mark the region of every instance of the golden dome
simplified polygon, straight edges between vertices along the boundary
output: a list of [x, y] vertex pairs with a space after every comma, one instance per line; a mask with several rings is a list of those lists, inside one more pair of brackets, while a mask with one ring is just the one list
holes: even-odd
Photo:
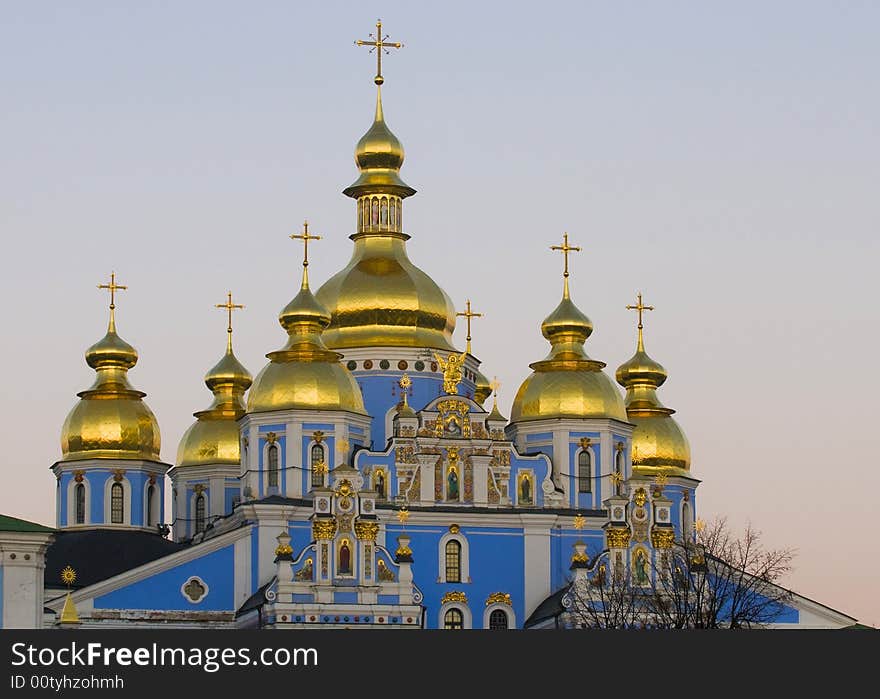
[[232, 347], [232, 331], [230, 322], [226, 352], [219, 362], [205, 374], [205, 383], [215, 396], [209, 409], [193, 413], [197, 420], [184, 434], [178, 447], [177, 466], [181, 467], [205, 464], [240, 464], [240, 439], [237, 421], [244, 413], [243, 396], [252, 383], [251, 375], [235, 356]]
[[632, 464], [636, 473], [650, 475], [662, 472], [668, 475], [687, 475], [690, 465], [690, 446], [678, 423], [671, 416], [675, 411], [663, 406], [655, 392], [666, 380], [668, 374], [662, 366], [647, 355], [644, 346], [642, 322], [638, 327], [638, 339], [636, 353], [616, 371], [616, 379], [626, 390], [625, 403], [629, 422], [635, 425], [632, 440]]
[[257, 376], [248, 396], [247, 412], [251, 413], [290, 409], [337, 410], [366, 414], [360, 389], [352, 374], [338, 362], [342, 355], [327, 348], [321, 334], [330, 322], [330, 313], [315, 298], [308, 287], [307, 260], [304, 264], [303, 282], [300, 292], [280, 313], [279, 321], [290, 337], [284, 349], [266, 354], [270, 361]]
[[323, 335], [324, 342], [332, 349], [360, 347], [416, 347], [454, 351], [452, 338], [456, 317], [451, 299], [430, 277], [408, 259], [405, 242], [411, 237], [401, 230], [402, 200], [416, 192], [401, 180], [398, 173], [404, 158], [403, 147], [384, 122], [380, 90], [377, 95], [376, 114], [372, 126], [359, 142], [354, 156], [361, 173], [359, 179], [343, 192], [358, 201], [358, 232], [350, 237], [355, 243], [352, 257], [347, 266], [323, 284], [316, 294], [317, 300], [330, 311], [331, 321]]
[[403, 164], [405, 155], [403, 145], [388, 127], [384, 119], [381, 94], [381, 87], [378, 87], [375, 115], [373, 124], [357, 143], [355, 151], [355, 161], [360, 171], [360, 177], [342, 193], [355, 198], [370, 193], [377, 192], [393, 194], [402, 197], [410, 196], [416, 192], [400, 178], [399, 171]]
[[146, 394], [131, 387], [126, 372], [136, 364], [138, 357], [136, 350], [117, 335], [114, 308], [112, 304], [107, 334], [86, 351], [86, 363], [96, 371], [96, 379], [90, 388], [77, 394], [81, 399], [69, 413], [62, 428], [61, 443], [63, 460], [101, 459], [137, 459], [158, 461], [160, 450], [160, 431], [155, 416], [142, 399]]
[[563, 297], [560, 303], [542, 323], [542, 334], [551, 344], [551, 351], [545, 359], [529, 365], [534, 371], [521, 385], [515, 397], [511, 412], [511, 422], [556, 418], [613, 418], [626, 421], [626, 413], [621, 395], [609, 377], [602, 372], [606, 364], [589, 358], [584, 351], [584, 343], [593, 330], [592, 323], [570, 300], [568, 280], [566, 275]]

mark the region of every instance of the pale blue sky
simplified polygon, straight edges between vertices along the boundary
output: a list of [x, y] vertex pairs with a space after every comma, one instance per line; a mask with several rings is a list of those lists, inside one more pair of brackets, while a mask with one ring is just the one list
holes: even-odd
[[60, 455], [58, 436], [64, 416], [93, 377], [81, 353], [105, 331], [106, 299], [95, 288], [114, 268], [130, 289], [119, 298], [119, 331], [142, 355], [131, 377], [161, 421], [164, 460], [173, 462], [179, 436], [210, 397], [200, 378], [224, 350], [224, 315], [213, 308], [230, 287], [248, 308], [236, 318], [236, 352], [254, 374], [284, 339], [275, 315], [297, 291], [300, 250], [286, 238], [307, 217], [325, 238], [315, 246], [312, 276], [315, 287], [348, 261], [356, 211], [339, 190], [354, 181], [353, 146], [372, 120], [374, 59], [353, 45], [382, 16], [386, 30], [406, 47], [385, 60], [386, 120], [408, 149], [402, 177], [420, 192], [405, 204], [411, 257], [462, 305], [468, 296], [486, 317], [475, 322], [474, 347], [488, 376], [498, 375], [504, 412], [532, 362], [547, 354], [539, 323], [559, 300], [561, 261], [547, 249], [566, 231], [585, 251], [572, 260], [574, 299], [597, 326], [586, 350], [613, 370], [634, 351], [635, 319], [624, 308], [641, 288], [657, 310], [646, 318], [647, 350], [671, 372], [660, 397], [674, 409], [691, 442], [702, 517], [726, 513], [737, 525], [751, 519], [772, 545], [794, 545], [800, 550], [790, 583], [796, 590], [872, 624], [880, 624], [876, 446], [876, 320], [880, 156], [878, 88], [880, 4], [855, 2], [433, 3], [0, 3], [0, 222], [5, 250], [0, 286], [4, 301], [2, 435], [5, 450], [0, 511], [52, 523], [55, 485], [48, 468]]

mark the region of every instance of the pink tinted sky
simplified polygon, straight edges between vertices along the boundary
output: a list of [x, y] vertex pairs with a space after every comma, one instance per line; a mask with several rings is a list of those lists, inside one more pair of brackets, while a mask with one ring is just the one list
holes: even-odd
[[299, 253], [286, 238], [307, 216], [326, 238], [315, 246], [312, 276], [316, 286], [347, 262], [355, 208], [339, 191], [355, 178], [351, 148], [370, 122], [373, 98], [371, 59], [352, 40], [366, 37], [377, 15], [405, 49], [386, 60], [385, 107], [389, 123], [408, 148], [404, 178], [420, 191], [405, 210], [411, 257], [446, 289], [460, 308], [469, 297], [486, 316], [475, 324], [474, 351], [503, 383], [500, 402], [505, 413], [531, 362], [547, 353], [538, 325], [560, 296], [560, 260], [547, 249], [567, 230], [584, 251], [573, 260], [573, 298], [596, 324], [587, 351], [613, 371], [635, 349], [634, 317], [624, 309], [640, 288], [657, 308], [646, 320], [647, 349], [671, 374], [661, 394], [689, 435], [703, 518], [724, 514], [738, 527], [751, 520], [771, 545], [797, 547], [796, 568], [787, 582], [797, 591], [872, 624], [880, 623], [876, 495], [880, 481], [873, 453], [878, 375], [871, 369], [878, 338], [876, 306], [880, 97], [876, 88], [880, 7], [870, 2], [614, 3], [504, 3], [504, 10], [456, 1], [425, 7], [395, 2], [338, 6], [219, 3], [74, 3], [9, 5], [0, 28], [0, 225], [3, 231], [4, 397], [0, 405], [5, 483], [0, 511], [49, 523], [54, 519], [54, 480], [47, 468], [60, 456], [58, 437], [63, 418], [92, 377], [81, 352], [104, 332], [107, 300], [94, 288], [114, 268], [131, 289], [120, 299], [120, 333], [141, 352], [131, 377], [161, 421], [164, 460], [171, 462], [192, 413], [210, 402], [200, 377], [224, 349], [224, 318], [213, 307], [231, 287], [248, 308], [237, 317], [236, 352], [254, 374], [283, 339], [275, 314], [297, 290]]

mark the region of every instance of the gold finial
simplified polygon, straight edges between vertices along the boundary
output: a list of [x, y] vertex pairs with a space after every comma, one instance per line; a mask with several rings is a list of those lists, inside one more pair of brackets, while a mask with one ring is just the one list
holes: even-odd
[[244, 309], [244, 305], [233, 303], [232, 291], [227, 292], [227, 299], [225, 304], [215, 304], [216, 308], [227, 310], [228, 316], [228, 325], [227, 330], [228, 336], [227, 351], [232, 352], [232, 334], [233, 330], [232, 325], [232, 315], [234, 310], [239, 309]]
[[374, 79], [375, 84], [379, 86], [383, 85], [384, 79], [382, 76], [382, 52], [390, 54], [389, 48], [402, 48], [404, 44], [397, 42], [390, 42], [384, 41], [390, 37], [387, 34], [383, 36], [381, 19], [378, 19], [376, 25], [376, 34], [370, 33], [370, 40], [355, 40], [356, 46], [370, 46], [370, 53], [376, 50], [377, 58], [377, 73]]
[[96, 287], [101, 290], [105, 289], [110, 292], [110, 329], [115, 331], [115, 293], [119, 290], [127, 290], [128, 287], [123, 285], [118, 285], [115, 280], [115, 272], [111, 272], [111, 276], [109, 284], [100, 284]]
[[409, 510], [405, 507], [397, 511], [396, 516], [400, 524], [406, 524], [410, 516]]
[[467, 321], [466, 353], [471, 353], [471, 322], [472, 318], [483, 317], [483, 313], [477, 313], [472, 311], [470, 298], [466, 300], [466, 311], [462, 312], [456, 313], [456, 317], [465, 317]]
[[322, 236], [310, 234], [308, 221], [306, 219], [303, 224], [303, 232], [300, 234], [292, 234], [288, 237], [295, 240], [302, 240], [304, 244], [303, 278], [303, 287], [308, 287], [308, 267], [309, 263], [308, 258], [308, 244], [310, 240], [320, 240]]
[[63, 583], [69, 587], [71, 587], [75, 582], [77, 578], [76, 571], [68, 564], [61, 572], [60, 576]]
[[586, 525], [586, 518], [581, 514], [577, 514], [574, 518], [573, 525], [575, 529], [580, 530], [584, 529]]
[[497, 410], [498, 391], [502, 385], [496, 375], [489, 384], [489, 388], [493, 391], [493, 409]]
[[569, 284], [568, 280], [569, 276], [569, 253], [582, 251], [583, 248], [569, 245], [567, 231], [564, 235], [563, 244], [551, 246], [551, 250], [563, 252], [564, 258], [564, 297], [569, 298]]
[[626, 310], [636, 310], [638, 313], [638, 350], [644, 351], [643, 338], [643, 312], [648, 310], [652, 311], [655, 307], [644, 305], [642, 299], [642, 292], [637, 292], [637, 305], [627, 305]]
[[408, 405], [407, 399], [409, 386], [412, 386], [412, 381], [410, 377], [407, 373], [404, 373], [398, 382], [398, 384], [402, 390], [403, 402], [404, 406]]
[[659, 473], [655, 478], [655, 485], [662, 490], [666, 486], [668, 482], [668, 478], [667, 474], [663, 473]]

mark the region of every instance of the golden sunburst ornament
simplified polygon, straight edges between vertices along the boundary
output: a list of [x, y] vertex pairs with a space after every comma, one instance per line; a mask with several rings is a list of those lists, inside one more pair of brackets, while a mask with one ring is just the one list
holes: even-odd
[[350, 444], [349, 439], [342, 437], [337, 439], [336, 446], [337, 451], [344, 454], [348, 451]]
[[704, 530], [706, 526], [705, 521], [699, 518], [698, 518], [695, 523], [695, 528], [698, 533], [703, 531]]
[[407, 522], [410, 516], [410, 512], [405, 508], [401, 508], [396, 514], [399, 523], [404, 524]]
[[615, 471], [610, 476], [612, 483], [616, 486], [622, 484], [623, 480], [623, 476], [619, 472]]
[[584, 529], [586, 525], [586, 519], [582, 514], [577, 514], [574, 518], [573, 525], [575, 529], [580, 530]]
[[60, 576], [63, 583], [69, 587], [73, 585], [77, 578], [76, 572], [72, 567], [68, 565], [61, 572]]

